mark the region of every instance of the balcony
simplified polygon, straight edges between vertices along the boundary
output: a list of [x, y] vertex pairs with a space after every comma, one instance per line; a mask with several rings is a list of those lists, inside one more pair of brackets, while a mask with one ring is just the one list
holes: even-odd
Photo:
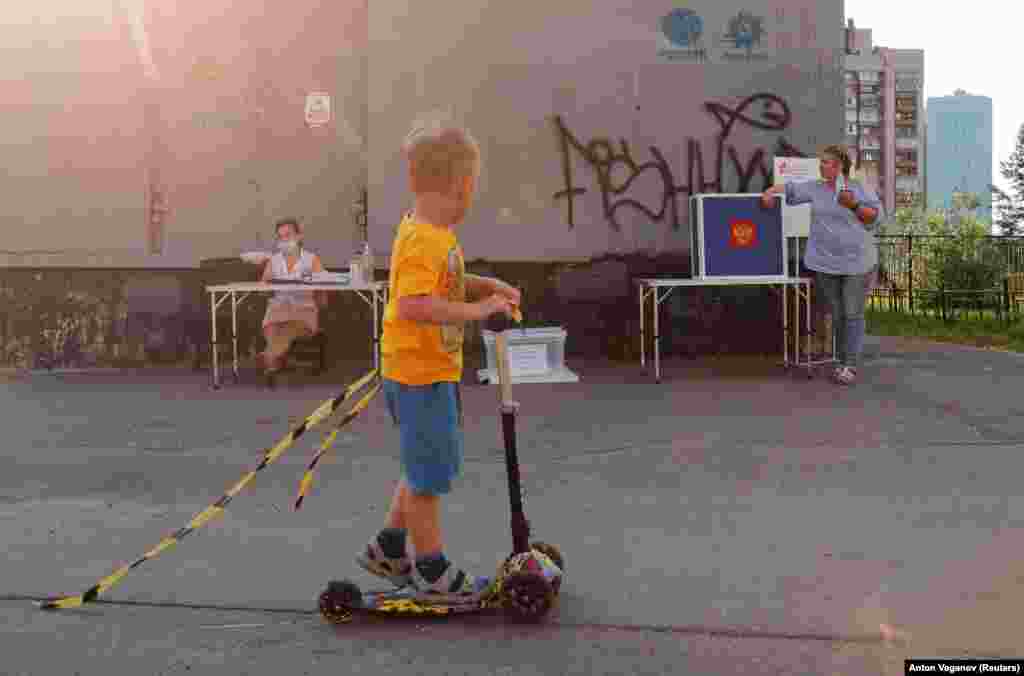
[[920, 199], [920, 194], [912, 191], [896, 191], [895, 196], [896, 207], [912, 207], [918, 204]]

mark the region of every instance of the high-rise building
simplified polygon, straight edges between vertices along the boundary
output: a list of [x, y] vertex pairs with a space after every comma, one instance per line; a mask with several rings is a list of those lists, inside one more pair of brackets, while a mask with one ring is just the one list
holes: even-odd
[[928, 98], [928, 150], [927, 189], [930, 209], [951, 210], [958, 208], [958, 197], [975, 194], [979, 199], [977, 215], [980, 220], [991, 222], [991, 197], [993, 146], [993, 112], [992, 101], [989, 97], [972, 95], [958, 89], [953, 96]]
[[871, 187], [877, 191], [887, 211], [925, 204], [924, 154], [926, 149], [923, 90], [924, 80], [924, 51], [917, 49], [895, 49], [873, 46], [871, 29], [858, 29], [850, 18], [846, 32], [846, 144], [851, 150], [859, 171]]

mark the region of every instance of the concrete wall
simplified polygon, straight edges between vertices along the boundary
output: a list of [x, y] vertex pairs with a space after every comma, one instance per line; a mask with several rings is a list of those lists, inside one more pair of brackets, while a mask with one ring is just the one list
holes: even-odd
[[[301, 0], [276, 5], [225, 0], [183, 4], [165, 0], [82, 0], [74, 4], [43, 0], [5, 10], [0, 108], [10, 122], [0, 130], [9, 163], [0, 183], [4, 193], [5, 244], [0, 252], [0, 362], [15, 366], [110, 363], [148, 351], [181, 358], [184, 333], [205, 341], [202, 283], [243, 279], [255, 269], [194, 269], [203, 259], [229, 258], [269, 237], [271, 220], [293, 214], [307, 221], [307, 239], [329, 266], [343, 266], [359, 236], [350, 210], [363, 184], [369, 187], [371, 243], [386, 256], [397, 217], [409, 204], [398, 147], [415, 114], [447, 107], [473, 127], [486, 153], [482, 193], [461, 238], [475, 271], [509, 279], [525, 288], [527, 319], [566, 326], [569, 351], [635, 358], [639, 332], [633, 277], [687, 273], [687, 198], [690, 192], [758, 191], [765, 185], [773, 153], [804, 154], [843, 138], [843, 0], [763, 0], [687, 3], [703, 19], [703, 59], [679, 49], [668, 59], [659, 22], [679, 5], [671, 1], [520, 3], [461, 0], [457, 16], [411, 0], [321, 2]], [[763, 289], [708, 289], [677, 294], [664, 306], [663, 353], [780, 351], [778, 300]], [[324, 319], [335, 356], [355, 357], [369, 350], [358, 299], [338, 297]], [[763, 40], [748, 52], [723, 47], [722, 34], [741, 9], [763, 19]], [[304, 98], [309, 91], [327, 91], [334, 97], [334, 118], [326, 128], [309, 129], [303, 122]], [[243, 353], [258, 348], [259, 300], [242, 320]], [[148, 319], [147, 293], [161, 294], [168, 314]], [[573, 268], [566, 262], [604, 255], [614, 259]], [[153, 204], [168, 210], [153, 224]]]
[[[189, 267], [206, 258], [231, 256], [269, 236], [271, 220], [283, 215], [297, 215], [308, 222], [309, 240], [334, 265], [347, 260], [356, 239], [351, 207], [365, 181], [365, 85], [366, 0], [296, 0], [278, 4], [219, 0], [183, 4], [172, 0], [40, 0], [5, 7], [0, 36], [4, 58], [0, 60], [0, 110], [5, 121], [0, 133], [5, 151], [5, 171], [0, 178], [5, 238], [0, 266]], [[307, 129], [304, 118], [305, 96], [311, 90], [333, 94], [335, 119], [324, 128]], [[155, 195], [169, 210], [154, 228], [149, 208]]]
[[[398, 146], [416, 114], [431, 109], [449, 110], [468, 124], [482, 142], [485, 164], [478, 203], [460, 234], [468, 256], [502, 260], [568, 260], [609, 253], [686, 251], [688, 240], [686, 198], [690, 192], [761, 191], [772, 157], [785, 141], [788, 152], [813, 153], [818, 145], [843, 139], [843, 1], [753, 0], [744, 3], [698, 0], [686, 4], [703, 20], [705, 60], [659, 56], [664, 40], [659, 31], [661, 18], [681, 5], [669, 0], [635, 3], [630, 0], [507, 3], [488, 0], [463, 0], [456, 18], [428, 3], [392, 0], [374, 4], [369, 16], [370, 241], [379, 253], [389, 251], [394, 227], [401, 210], [411, 205]], [[764, 35], [752, 58], [726, 54], [720, 38], [740, 9], [763, 19]], [[612, 144], [603, 148], [593, 144], [602, 137]], [[597, 176], [609, 177], [603, 191]], [[742, 180], [736, 164], [751, 178]], [[564, 192], [579, 190], [571, 199]]]

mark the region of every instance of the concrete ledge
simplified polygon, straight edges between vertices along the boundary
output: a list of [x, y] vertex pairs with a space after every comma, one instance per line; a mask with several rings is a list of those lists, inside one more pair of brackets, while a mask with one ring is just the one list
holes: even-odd
[[[579, 376], [567, 368], [562, 369], [541, 374], [512, 375], [512, 384], [547, 383], [572, 383], [579, 382]], [[497, 384], [498, 380], [498, 376], [496, 370], [492, 369], [480, 369], [477, 373], [480, 384]]]

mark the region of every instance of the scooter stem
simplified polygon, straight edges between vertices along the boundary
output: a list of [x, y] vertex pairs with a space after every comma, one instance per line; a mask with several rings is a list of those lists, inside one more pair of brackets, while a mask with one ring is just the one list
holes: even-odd
[[496, 334], [496, 352], [501, 401], [500, 407], [506, 456], [506, 466], [510, 501], [511, 529], [513, 540], [513, 555], [529, 551], [530, 527], [523, 510], [516, 442], [516, 420], [519, 404], [511, 400], [510, 388], [511, 380], [508, 358], [506, 330]]

